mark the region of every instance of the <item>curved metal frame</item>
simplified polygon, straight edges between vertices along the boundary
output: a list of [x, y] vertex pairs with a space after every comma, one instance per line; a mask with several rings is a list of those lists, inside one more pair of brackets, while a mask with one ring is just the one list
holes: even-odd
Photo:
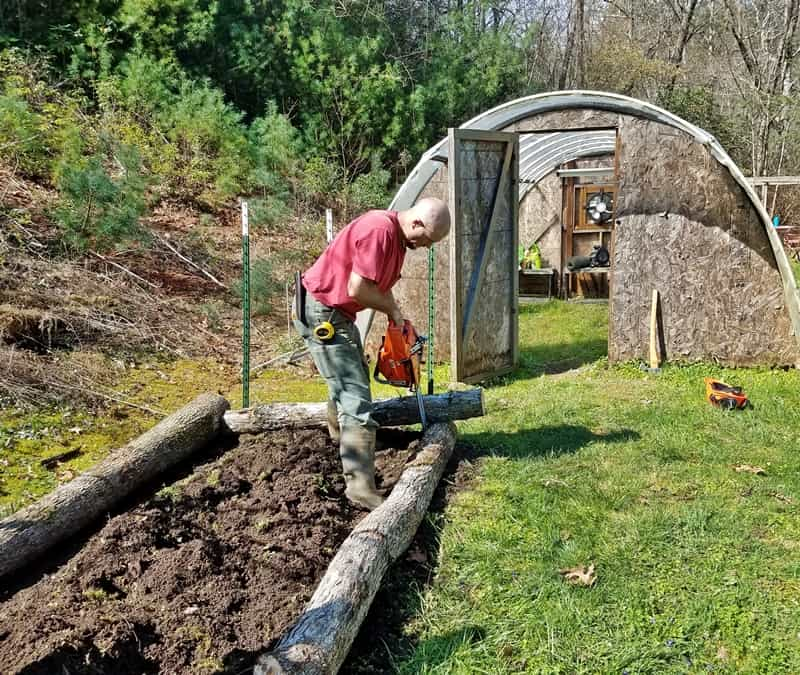
[[[781, 242], [762, 203], [742, 172], [715, 138], [706, 131], [655, 105], [618, 94], [592, 91], [560, 91], [529, 96], [511, 101], [484, 112], [463, 124], [461, 128], [489, 130], [503, 130], [519, 120], [550, 112], [574, 109], [588, 109], [630, 115], [661, 123], [678, 129], [690, 135], [698, 142], [706, 146], [713, 157], [728, 170], [747, 196], [762, 221], [776, 260], [783, 284], [785, 301], [788, 307], [795, 336], [800, 343], [800, 303], [793, 273]], [[412, 206], [441, 165], [435, 158], [448, 157], [447, 141], [446, 137], [426, 152], [398, 190], [390, 205], [389, 209], [402, 210]], [[551, 161], [561, 162], [576, 158], [557, 153]], [[556, 169], [557, 165], [550, 165], [550, 171]]]

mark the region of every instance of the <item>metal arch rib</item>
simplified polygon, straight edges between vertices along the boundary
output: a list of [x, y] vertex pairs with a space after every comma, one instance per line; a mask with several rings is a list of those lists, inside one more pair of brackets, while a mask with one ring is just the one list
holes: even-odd
[[[486, 130], [502, 130], [519, 120], [549, 112], [571, 109], [588, 109], [644, 117], [677, 128], [689, 134], [699, 142], [710, 146], [716, 158], [724, 164], [714, 151], [715, 145], [726, 158], [726, 153], [712, 135], [661, 108], [639, 100], [613, 93], [589, 91], [562, 91], [528, 96], [511, 101], [484, 112], [463, 124], [460, 128], [470, 128]], [[389, 208], [404, 209], [414, 204], [424, 188], [441, 165], [431, 158], [448, 156], [447, 139], [444, 138], [425, 153], [396, 194]]]
[[563, 163], [584, 157], [614, 153], [617, 134], [612, 131], [585, 132], [560, 132], [536, 138], [524, 137], [520, 139], [520, 180], [524, 182], [520, 188], [520, 202], [537, 183]]

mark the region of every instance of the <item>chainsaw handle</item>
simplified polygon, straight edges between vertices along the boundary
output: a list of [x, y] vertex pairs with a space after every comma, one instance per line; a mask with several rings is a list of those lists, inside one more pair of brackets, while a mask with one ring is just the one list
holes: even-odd
[[[413, 330], [413, 325], [411, 321], [407, 319], [403, 319], [402, 331], [405, 336], [411, 328]], [[398, 327], [398, 325], [393, 319], [389, 318], [388, 323], [389, 327]]]

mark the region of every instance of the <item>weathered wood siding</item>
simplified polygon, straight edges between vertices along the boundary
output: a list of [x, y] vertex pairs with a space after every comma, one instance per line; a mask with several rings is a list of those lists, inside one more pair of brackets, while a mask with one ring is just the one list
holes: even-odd
[[[464, 139], [458, 147], [458, 168], [456, 196], [460, 215], [451, 234], [451, 249], [460, 252], [458, 267], [451, 273], [451, 301], [455, 292], [458, 311], [452, 316], [466, 317], [471, 310], [465, 333], [461, 334], [461, 324], [451, 328], [451, 344], [455, 334], [460, 335], [457, 374], [459, 380], [465, 382], [480, 381], [487, 376], [510, 371], [515, 364], [517, 332], [516, 301], [517, 264], [516, 208], [518, 197], [515, 184], [516, 166], [507, 169], [505, 181], [501, 177], [508, 153], [513, 151], [508, 142]], [[485, 238], [484, 271], [472, 297], [469, 286], [480, 268], [480, 253]], [[519, 161], [516, 153], [510, 156], [512, 164]], [[486, 226], [492, 223], [488, 236]]]
[[681, 131], [660, 124], [621, 115], [619, 133], [619, 185], [617, 219], [612, 259], [613, 271], [610, 300], [609, 361], [620, 361], [648, 357], [650, 297], [654, 288], [660, 292], [665, 356], [671, 360], [713, 360], [726, 365], [774, 364], [789, 365], [798, 362], [798, 350], [784, 301], [781, 278], [763, 225], [747, 197], [728, 171], [712, 158], [706, 148]]

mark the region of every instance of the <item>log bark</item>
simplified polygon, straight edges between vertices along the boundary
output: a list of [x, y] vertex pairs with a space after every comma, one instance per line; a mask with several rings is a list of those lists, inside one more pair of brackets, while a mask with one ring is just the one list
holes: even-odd
[[0, 521], [0, 578], [21, 568], [59, 542], [71, 536], [90, 524], [130, 493], [213, 440], [223, 427], [223, 415], [230, 405], [224, 398], [215, 394], [203, 394], [183, 408], [163, 420], [152, 429], [121, 448], [113, 451], [107, 458], [73, 480], [60, 486], [33, 504]]
[[[326, 428], [326, 403], [285, 403], [281, 404], [265, 404], [246, 409], [226, 412], [224, 418], [229, 429], [236, 433], [257, 433], [289, 428]], [[482, 388], [476, 388], [465, 391], [455, 391], [423, 397], [428, 422], [432, 424], [483, 416], [485, 412]], [[398, 398], [375, 401], [373, 405], [373, 417], [380, 426], [400, 426], [421, 423], [416, 396]]]
[[423, 449], [406, 469], [385, 502], [360, 522], [339, 549], [300, 618], [279, 642], [272, 652], [260, 656], [253, 675], [334, 675], [340, 668], [365, 617], [389, 565], [407, 549], [427, 510], [436, 487], [452, 454], [456, 436], [455, 427], [450, 423], [431, 425], [423, 437]]

